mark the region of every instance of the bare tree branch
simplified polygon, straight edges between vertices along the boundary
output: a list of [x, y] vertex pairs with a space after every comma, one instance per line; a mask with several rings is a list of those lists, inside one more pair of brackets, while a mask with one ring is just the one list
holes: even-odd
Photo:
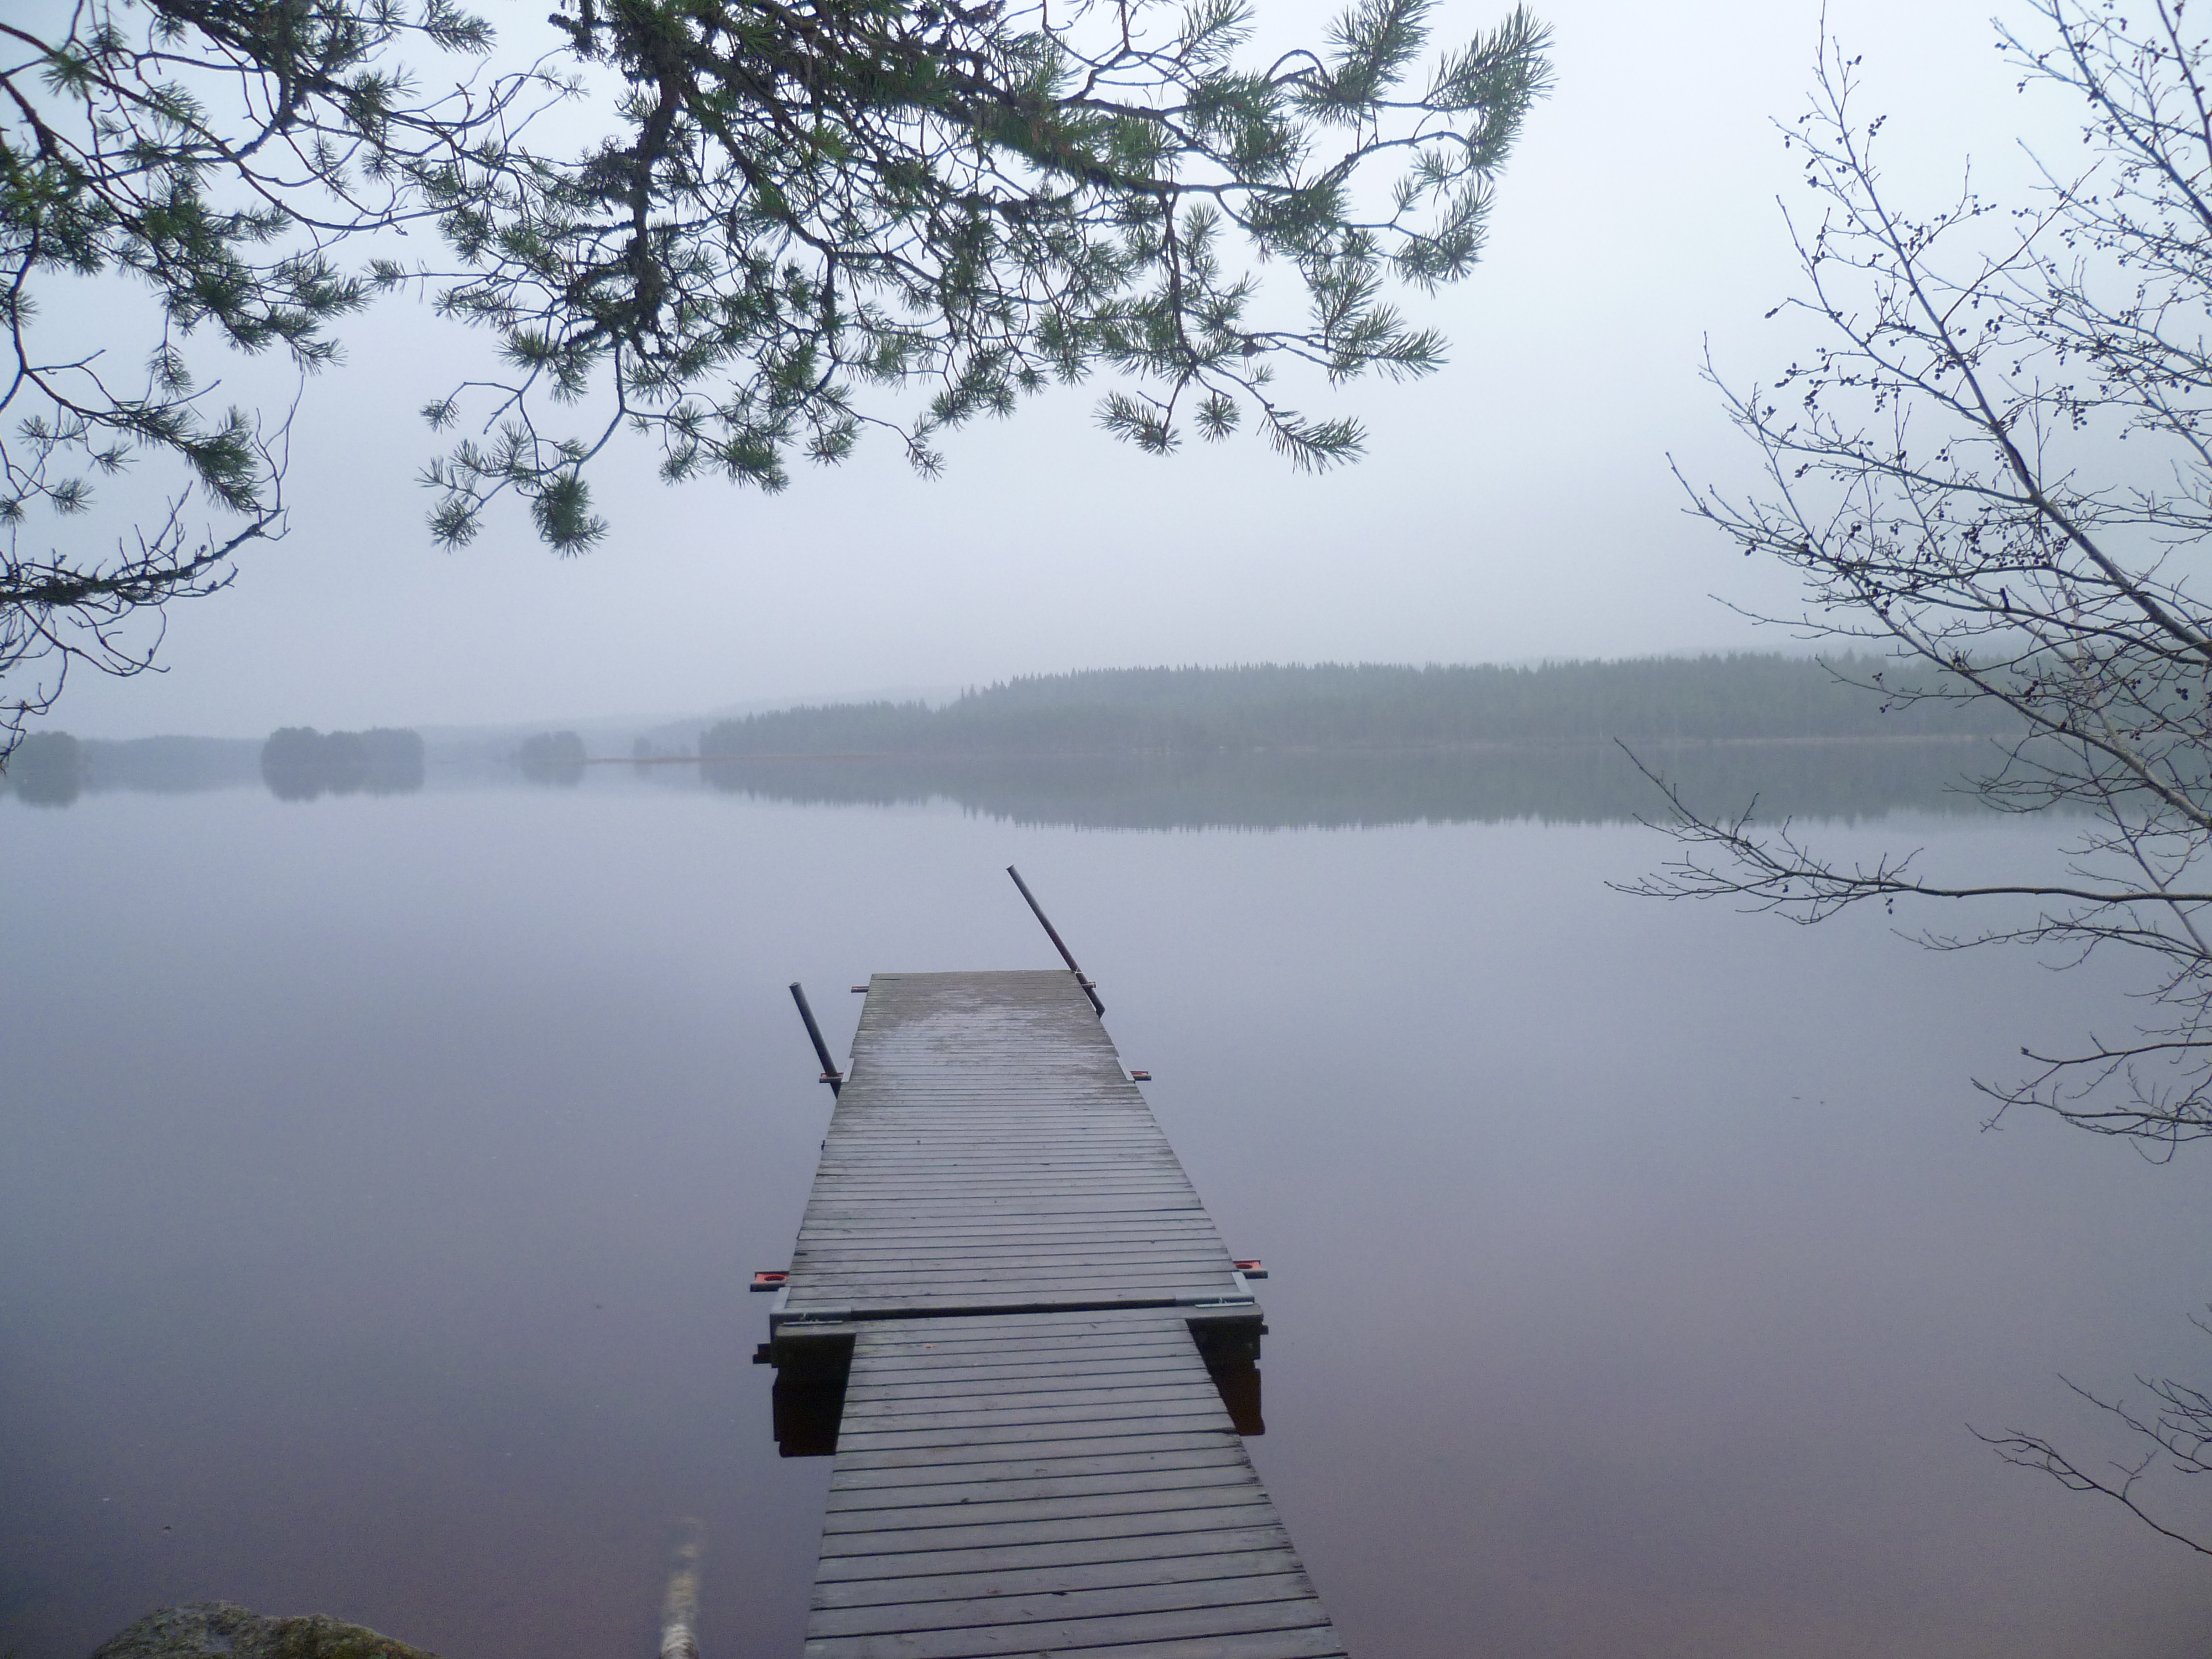
[[2204, 856], [2212, 849], [2212, 610], [2201, 593], [2201, 556], [2212, 539], [2212, 131], [2202, 76], [2206, 46], [2176, 0], [2149, 0], [2147, 21], [2087, 0], [2035, 0], [2043, 45], [2000, 33], [2024, 80], [2081, 100], [2088, 158], [2072, 173], [2043, 167], [2039, 188], [2013, 205], [1988, 200], [1970, 182], [1932, 211], [1910, 213], [1885, 191], [1877, 159], [1883, 120], [1861, 112], [1856, 60], [1824, 36], [1809, 109], [1783, 133], [1802, 162], [1818, 216], [1786, 216], [1803, 285], [1772, 313], [1811, 329], [1811, 348], [1770, 383], [1734, 387], [1708, 364], [1730, 417], [1761, 458], [1765, 487], [1746, 496], [1686, 483], [1692, 512], [1803, 578], [1806, 608], [1780, 621], [1811, 636], [1877, 647], [1892, 663], [1863, 684], [1893, 707], [1930, 699], [1984, 704], [2017, 722], [1966, 786], [2008, 813], [2057, 813], [2067, 834], [2063, 872], [2033, 881], [1931, 881], [1909, 854], [1838, 863], [1790, 826], [1711, 812], [1661, 784], [1678, 857], [1627, 890], [1665, 897], [1725, 897], [1808, 923], [1869, 902], [1917, 921], [1931, 906], [1995, 906], [2000, 919], [1954, 932], [1923, 924], [1918, 938], [1936, 949], [2026, 944], [2068, 963], [2117, 950], [2148, 969], [2124, 1032], [2061, 1051], [2025, 1047], [2026, 1076], [1981, 1085], [1997, 1110], [2033, 1103], [2097, 1133], [2132, 1137], [2160, 1155], [2212, 1133], [2212, 969]]

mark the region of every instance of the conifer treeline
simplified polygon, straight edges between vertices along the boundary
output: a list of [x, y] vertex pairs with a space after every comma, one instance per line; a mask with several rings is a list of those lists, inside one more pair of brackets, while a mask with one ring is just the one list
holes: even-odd
[[2011, 730], [2002, 710], [1923, 702], [1905, 706], [1844, 680], [1870, 680], [1884, 664], [1852, 658], [1822, 663], [1770, 653], [1552, 664], [1535, 667], [1336, 665], [1110, 670], [1019, 678], [969, 693], [941, 708], [889, 702], [801, 708], [723, 721], [702, 732], [699, 752], [705, 758], [751, 755], [1200, 753], [1267, 750], [1368, 750], [1590, 742], [1974, 735]]

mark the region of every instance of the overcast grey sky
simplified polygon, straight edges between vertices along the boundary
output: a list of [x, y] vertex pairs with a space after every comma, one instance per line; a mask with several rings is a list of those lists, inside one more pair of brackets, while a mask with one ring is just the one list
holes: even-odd
[[[1300, 406], [1359, 414], [1371, 430], [1368, 459], [1322, 478], [1300, 477], [1255, 443], [1191, 447], [1164, 461], [1113, 442], [1090, 425], [1094, 391], [1050, 394], [1006, 422], [952, 435], [947, 477], [921, 481], [880, 441], [840, 470], [803, 470], [777, 498], [712, 482], [665, 489], [643, 464], [598, 483], [614, 532], [599, 552], [564, 562], [543, 551], [517, 514], [495, 514], [477, 546], [450, 555], [428, 545], [414, 473], [434, 444], [413, 411], [448, 382], [459, 342], [412, 300], [390, 302], [350, 334], [350, 363], [310, 385], [295, 435], [290, 538], [251, 553], [229, 592], [173, 611], [162, 675], [121, 683], [78, 677], [50, 724], [93, 736], [184, 732], [258, 736], [279, 724], [356, 726], [684, 714], [752, 700], [963, 684], [1079, 667], [1262, 660], [1504, 660], [1768, 643], [1709, 596], [1770, 609], [1789, 605], [1790, 587], [1682, 514], [1666, 454], [1698, 478], [1741, 475], [1747, 460], [1697, 375], [1705, 336], [1727, 371], [1767, 373], [1789, 354], [1765, 312], [1793, 285], [1775, 196], [1803, 188], [1770, 122], [1801, 111], [1818, 34], [1819, 0], [1548, 0], [1558, 81], [1504, 178], [1487, 260], [1461, 288], [1413, 307], [1450, 334], [1453, 363], [1423, 386], [1313, 388]], [[1997, 166], [2029, 123], [2063, 143], [2072, 112], [2021, 96], [1995, 51], [1986, 0], [1829, 0], [1829, 27], [1865, 58], [1869, 108], [1888, 109], [1892, 179], [1931, 197], [1954, 181], [1966, 154]], [[1445, 0], [1440, 34], [1462, 36], [1495, 20], [1491, 0]], [[1260, 0], [1271, 35], [1328, 8]], [[522, 26], [537, 9], [492, 4], [493, 16]]]

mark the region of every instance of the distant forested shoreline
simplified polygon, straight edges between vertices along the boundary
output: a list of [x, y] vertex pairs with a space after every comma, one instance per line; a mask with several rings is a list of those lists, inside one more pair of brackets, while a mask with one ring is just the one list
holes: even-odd
[[[1898, 805], [1881, 780], [1893, 775], [1916, 800], [1939, 795], [1971, 764], [1963, 741], [2019, 735], [2005, 708], [1915, 697], [1913, 683], [1873, 684], [1893, 664], [1743, 654], [1557, 663], [1538, 666], [1336, 665], [1108, 670], [1013, 678], [939, 704], [883, 701], [798, 707], [690, 727], [672, 755], [638, 737], [631, 757], [658, 763], [697, 755], [705, 782], [716, 788], [861, 799], [944, 793], [1018, 814], [1081, 812], [1176, 823], [1264, 807], [1264, 821], [1359, 820], [1401, 789], [1389, 813], [1617, 812], [1650, 787], [1617, 751], [1735, 744], [1753, 750], [1723, 764], [1732, 781], [1757, 770], [1831, 780], [1807, 793], [1806, 810], [1839, 811], [1846, 799]], [[264, 742], [174, 737], [109, 742], [34, 732], [0, 774], [0, 790], [33, 803], [64, 804], [82, 790], [221, 788], [259, 781], [284, 799], [422, 789], [426, 745], [412, 730], [329, 732], [288, 726]], [[462, 767], [502, 759], [532, 782], [580, 783], [591, 762], [583, 737], [567, 730], [484, 744]], [[1793, 744], [1825, 751], [1795, 763], [1778, 752]], [[760, 768], [825, 763], [775, 779]]]
[[0, 793], [9, 793], [33, 805], [66, 805], [83, 793], [118, 790], [168, 794], [261, 785], [282, 799], [313, 799], [325, 793], [387, 794], [420, 790], [424, 778], [424, 744], [416, 732], [387, 728], [325, 733], [308, 727], [287, 727], [263, 741], [168, 735], [124, 740], [81, 739], [65, 732], [40, 731], [25, 737], [0, 773]]
[[[944, 706], [885, 702], [808, 706], [724, 720], [702, 730], [697, 751], [703, 759], [765, 756], [983, 756], [1170, 755], [1259, 751], [1471, 748], [1613, 741], [1656, 742], [1999, 736], [2016, 729], [2008, 711], [1981, 703], [1916, 701], [1897, 695], [1917, 689], [1879, 659], [1843, 658], [1826, 663], [1768, 653], [1546, 664], [1539, 666], [1334, 665], [1105, 670], [1018, 678], [968, 693]], [[1886, 690], [1868, 689], [1888, 668]]]
[[258, 780], [260, 744], [251, 740], [168, 736], [120, 740], [81, 739], [65, 732], [41, 731], [25, 736], [0, 775], [0, 789], [37, 805], [67, 805], [84, 791], [123, 789], [156, 793], [177, 793], [248, 784]]
[[411, 730], [395, 728], [323, 732], [306, 726], [277, 729], [260, 747], [259, 772], [270, 792], [282, 800], [309, 801], [326, 793], [393, 794], [420, 791], [424, 781], [425, 747], [420, 735]]

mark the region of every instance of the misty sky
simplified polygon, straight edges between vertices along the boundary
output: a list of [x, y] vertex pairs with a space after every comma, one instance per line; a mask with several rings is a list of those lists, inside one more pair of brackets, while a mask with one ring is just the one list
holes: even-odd
[[[1741, 476], [1748, 458], [1697, 375], [1705, 336], [1723, 370], [1750, 377], [1786, 362], [1789, 342], [1761, 315], [1793, 287], [1776, 195], [1805, 191], [1770, 122], [1802, 109], [1820, 10], [1818, 0], [1547, 0], [1559, 88], [1535, 112], [1503, 183], [1487, 259], [1464, 285], [1412, 308], [1451, 336], [1451, 366], [1420, 386], [1301, 387], [1296, 406], [1365, 419], [1370, 458], [1328, 477], [1301, 477], [1255, 441], [1189, 446], [1164, 462], [1112, 441], [1090, 423], [1096, 389], [1049, 393], [1009, 421], [950, 435], [948, 476], [925, 483], [878, 441], [840, 470], [800, 469], [781, 497], [712, 482], [664, 489], [644, 456], [597, 479], [612, 534], [596, 553], [562, 562], [541, 549], [519, 513], [495, 513], [476, 546], [449, 555], [429, 545], [415, 472], [436, 446], [415, 414], [471, 347], [411, 299], [388, 301], [349, 332], [349, 365], [310, 384], [295, 431], [289, 539], [249, 553], [229, 592], [173, 611], [161, 675], [118, 684], [78, 676], [50, 724], [93, 736], [184, 732], [257, 736], [282, 723], [343, 726], [673, 715], [770, 699], [957, 685], [1078, 667], [1264, 660], [1503, 660], [1788, 642], [1751, 629], [1710, 597], [1786, 609], [1791, 588], [1682, 513], [1667, 453], [1698, 478]], [[1966, 155], [2004, 172], [2016, 135], [2033, 129], [2045, 149], [2072, 143], [2073, 112], [2049, 95], [2018, 95], [1981, 3], [1829, 0], [1830, 27], [1867, 60], [1868, 110], [1888, 109], [1892, 183], [1928, 203], [1954, 185]], [[1495, 20], [1491, 0], [1446, 0], [1439, 34], [1462, 36]], [[1328, 8], [1261, 0], [1271, 38]], [[536, 8], [490, 6], [495, 19], [523, 27]]]

